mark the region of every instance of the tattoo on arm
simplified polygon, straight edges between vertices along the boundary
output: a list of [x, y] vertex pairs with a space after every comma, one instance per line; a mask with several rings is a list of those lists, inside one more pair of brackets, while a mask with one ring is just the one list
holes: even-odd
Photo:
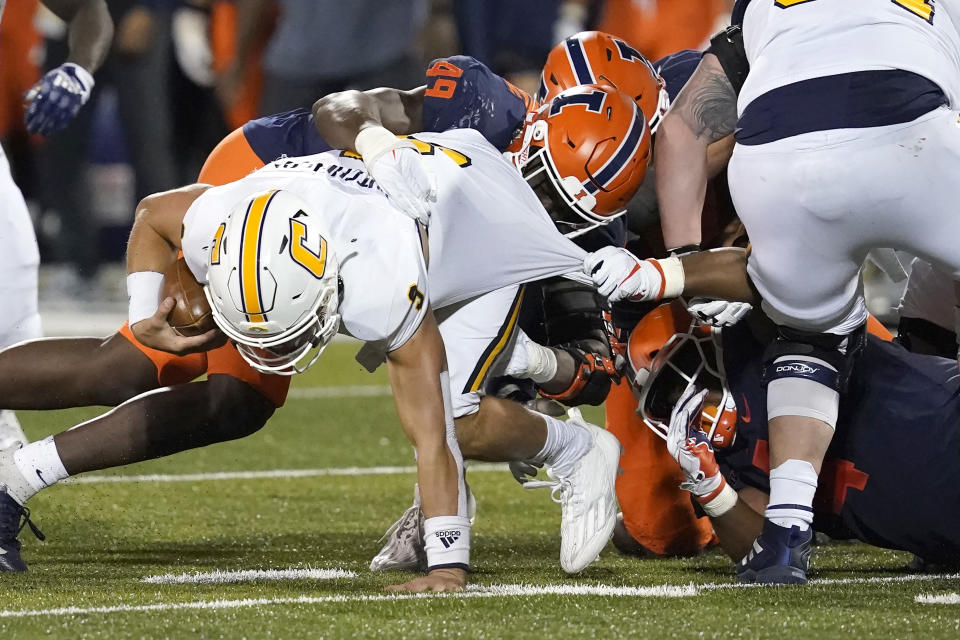
[[675, 107], [684, 121], [698, 138], [706, 138], [710, 144], [733, 133], [737, 120], [737, 96], [729, 80], [723, 72], [708, 70], [697, 78], [694, 85], [686, 87], [678, 97]]

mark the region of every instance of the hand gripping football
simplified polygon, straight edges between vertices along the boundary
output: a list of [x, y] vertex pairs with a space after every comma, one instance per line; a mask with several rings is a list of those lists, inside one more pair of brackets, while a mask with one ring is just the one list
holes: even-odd
[[183, 336], [197, 336], [215, 328], [213, 317], [201, 285], [197, 282], [188, 267], [184, 258], [180, 257], [164, 274], [161, 292], [161, 300], [171, 296], [177, 302], [168, 316], [168, 322], [177, 333]]

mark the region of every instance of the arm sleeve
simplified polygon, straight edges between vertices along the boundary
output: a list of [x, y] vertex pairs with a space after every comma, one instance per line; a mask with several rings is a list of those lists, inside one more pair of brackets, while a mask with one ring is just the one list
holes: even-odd
[[711, 53], [717, 57], [734, 90], [738, 95], [749, 71], [749, 65], [744, 47], [742, 29], [738, 24], [724, 30], [712, 38], [707, 53]]
[[470, 128], [477, 130], [500, 151], [507, 148], [523, 124], [528, 110], [533, 107], [533, 98], [494, 73], [482, 63], [471, 57], [458, 55], [433, 61], [426, 71], [426, 87], [423, 106], [423, 126], [426, 131], [441, 132], [451, 129]]

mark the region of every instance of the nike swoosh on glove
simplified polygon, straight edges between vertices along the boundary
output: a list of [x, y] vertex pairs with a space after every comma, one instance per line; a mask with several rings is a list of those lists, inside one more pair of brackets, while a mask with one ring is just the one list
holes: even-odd
[[694, 496], [703, 497], [713, 493], [723, 484], [723, 478], [706, 434], [699, 427], [703, 401], [707, 394], [707, 390], [698, 391], [692, 385], [684, 393], [678, 401], [672, 413], [667, 436], [667, 447], [670, 454], [678, 463], [686, 478], [680, 487], [691, 492]]
[[737, 323], [753, 309], [749, 303], [720, 300], [710, 300], [703, 298], [692, 298], [686, 309], [698, 324], [719, 327], [727, 327]]
[[367, 164], [368, 171], [397, 208], [407, 215], [423, 224], [428, 226], [432, 206], [437, 200], [437, 178], [424, 164], [420, 154], [409, 141], [398, 140], [398, 146], [384, 152]]
[[47, 72], [40, 81], [27, 92], [24, 97], [26, 104], [25, 123], [29, 132], [46, 136], [63, 129], [76, 115], [82, 106], [89, 100], [94, 84], [94, 79], [87, 70], [74, 63], [65, 63]]
[[659, 269], [649, 261], [641, 260], [624, 248], [607, 246], [587, 255], [584, 261], [584, 270], [592, 279], [599, 293], [614, 302], [626, 299], [637, 301], [656, 300], [662, 289], [663, 277]]

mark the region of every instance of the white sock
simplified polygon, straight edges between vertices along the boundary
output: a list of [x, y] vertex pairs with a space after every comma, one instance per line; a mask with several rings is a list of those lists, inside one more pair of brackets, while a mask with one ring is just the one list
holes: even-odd
[[540, 345], [534, 342], [524, 333], [518, 329], [518, 334], [511, 357], [506, 369], [505, 375], [521, 378], [528, 378], [537, 383], [543, 383], [552, 379], [556, 375], [557, 367], [556, 355], [552, 349]]
[[765, 513], [766, 518], [779, 526], [786, 527], [798, 526], [802, 530], [807, 530], [813, 520], [812, 502], [817, 487], [818, 477], [812, 465], [805, 460], [789, 459], [770, 471], [770, 498]]
[[585, 429], [569, 422], [565, 422], [552, 417], [540, 414], [547, 424], [547, 437], [543, 449], [533, 458], [534, 462], [550, 467], [554, 477], [569, 475], [574, 465], [591, 448], [592, 440], [590, 433]]
[[23, 476], [32, 491], [27, 495], [21, 498], [15, 495], [12, 497], [22, 503], [39, 491], [69, 476], [62, 463], [52, 436], [50, 436], [42, 440], [26, 445], [14, 452], [13, 457], [14, 464]]

